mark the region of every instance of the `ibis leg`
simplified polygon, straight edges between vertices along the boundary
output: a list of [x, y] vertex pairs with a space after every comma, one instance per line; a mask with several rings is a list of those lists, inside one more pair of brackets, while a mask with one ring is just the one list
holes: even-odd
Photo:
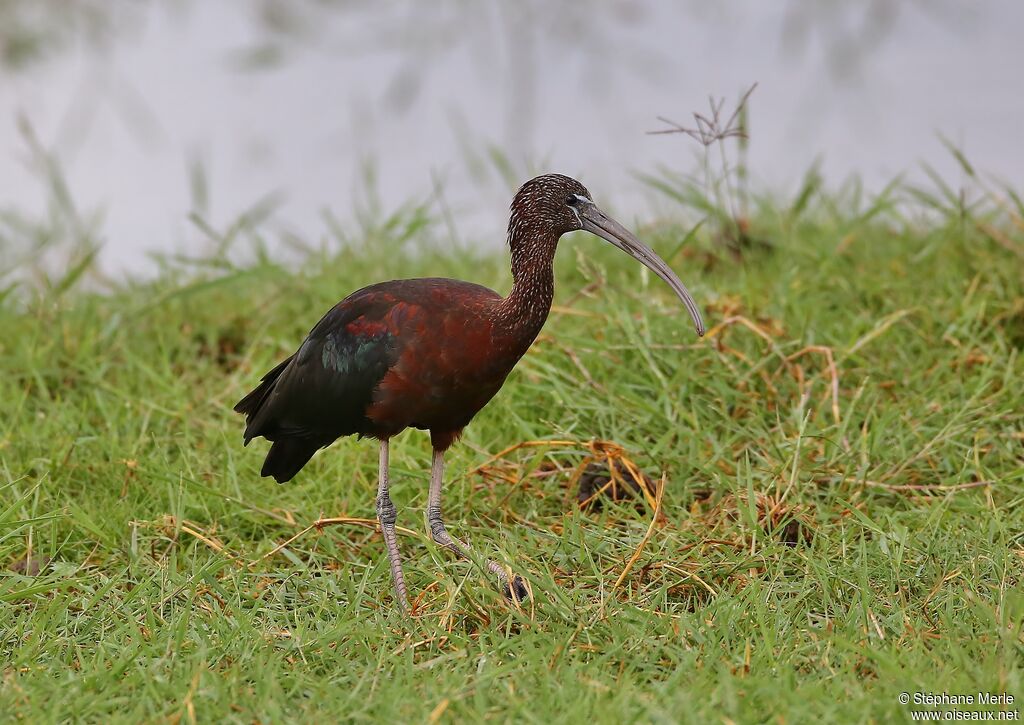
[[[427, 509], [427, 520], [431, 536], [436, 543], [449, 549], [457, 555], [464, 558], [470, 559], [470, 547], [460, 540], [451, 536], [446, 529], [442, 519], [441, 498], [444, 464], [442, 451], [434, 450], [432, 464]], [[510, 598], [514, 596], [518, 601], [526, 600], [528, 593], [525, 584], [520, 576], [514, 576], [513, 587], [509, 583], [509, 576], [507, 568], [489, 559], [486, 562], [486, 567], [499, 578], [504, 593]]]
[[376, 510], [387, 552], [397, 600], [403, 614], [408, 614], [409, 610], [407, 590], [402, 569], [401, 556], [398, 546], [395, 526], [397, 515], [395, 507], [389, 495], [389, 441], [385, 439], [380, 442], [379, 473], [379, 480], [376, 501]]

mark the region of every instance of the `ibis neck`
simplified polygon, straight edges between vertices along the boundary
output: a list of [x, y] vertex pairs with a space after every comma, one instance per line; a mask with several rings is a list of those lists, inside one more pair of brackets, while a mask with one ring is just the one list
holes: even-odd
[[511, 292], [498, 305], [498, 321], [514, 338], [529, 346], [540, 331], [549, 313], [553, 298], [554, 290], [553, 261], [557, 241], [536, 239], [512, 244], [512, 268], [513, 284]]

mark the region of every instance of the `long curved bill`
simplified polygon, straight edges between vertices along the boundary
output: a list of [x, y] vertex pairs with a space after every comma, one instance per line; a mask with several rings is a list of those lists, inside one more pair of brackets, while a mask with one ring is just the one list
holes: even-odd
[[693, 321], [698, 335], [703, 336], [706, 330], [699, 308], [687, 289], [672, 270], [654, 251], [616, 221], [608, 216], [590, 201], [579, 204], [578, 211], [583, 229], [604, 239], [627, 253], [650, 269], [669, 285], [685, 305]]

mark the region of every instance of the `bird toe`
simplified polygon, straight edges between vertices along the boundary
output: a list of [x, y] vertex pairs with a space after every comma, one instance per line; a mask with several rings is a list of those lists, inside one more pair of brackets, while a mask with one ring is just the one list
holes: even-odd
[[504, 593], [507, 599], [519, 602], [526, 602], [529, 598], [529, 591], [522, 577], [515, 575], [511, 584], [506, 582], [504, 586]]

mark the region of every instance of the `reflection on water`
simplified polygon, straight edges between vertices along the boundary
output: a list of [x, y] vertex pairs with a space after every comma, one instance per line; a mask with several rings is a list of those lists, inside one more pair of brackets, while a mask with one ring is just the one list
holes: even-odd
[[[275, 199], [269, 226], [314, 241], [325, 234], [324, 208], [342, 220], [374, 194], [385, 209], [443, 190], [463, 240], [501, 242], [510, 184], [539, 169], [578, 175], [605, 205], [625, 217], [658, 213], [657, 202], [633, 174], [665, 166], [685, 173], [695, 170], [694, 147], [681, 137], [645, 135], [662, 115], [680, 119], [705, 106], [708, 93], [733, 97], [756, 80], [760, 84], [751, 101], [750, 171], [755, 187], [786, 193], [817, 157], [832, 183], [856, 172], [873, 189], [925, 159], [954, 183], [961, 174], [936, 137], [939, 131], [962, 147], [977, 166], [1020, 185], [1024, 156], [1017, 134], [1024, 114], [1023, 52], [1016, 36], [1024, 23], [1024, 3], [1006, 0], [981, 4], [896, 2], [686, 3], [625, 0], [599, 2], [449, 3], [286, 2], [206, 3], [166, 0], [109, 18], [96, 3], [83, 2], [70, 32], [46, 20], [54, 35], [13, 41], [0, 30], [0, 47], [9, 67], [0, 74], [0, 207], [43, 213], [50, 190], [41, 179], [16, 120], [20, 116], [63, 165], [78, 210], [103, 209], [104, 265], [141, 269], [146, 249], [194, 249], [205, 236], [187, 217], [194, 210], [221, 228], [260, 199]], [[0, 20], [13, 29], [11, 7], [51, 8], [53, 4], [0, 1]], [[367, 168], [373, 168], [374, 191], [366, 189]]]

